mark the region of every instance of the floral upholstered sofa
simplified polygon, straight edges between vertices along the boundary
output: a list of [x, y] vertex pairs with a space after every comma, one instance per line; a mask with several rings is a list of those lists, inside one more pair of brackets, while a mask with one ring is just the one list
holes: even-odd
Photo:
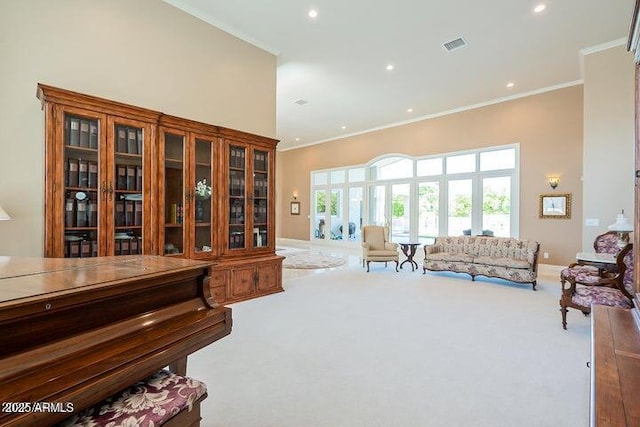
[[494, 277], [520, 283], [531, 283], [536, 291], [537, 266], [539, 243], [535, 241], [510, 238], [478, 236], [459, 236], [457, 237], [437, 237], [434, 244], [424, 246], [425, 256], [423, 266], [423, 275], [427, 270], [434, 271], [450, 271], [470, 274], [473, 281], [478, 276]]

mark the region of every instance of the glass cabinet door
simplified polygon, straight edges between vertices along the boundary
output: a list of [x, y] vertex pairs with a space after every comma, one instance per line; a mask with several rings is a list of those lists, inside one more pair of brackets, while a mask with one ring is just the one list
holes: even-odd
[[245, 221], [246, 199], [245, 185], [246, 167], [246, 148], [232, 145], [229, 149], [229, 176], [228, 189], [229, 225], [228, 244], [230, 249], [241, 249], [245, 248]]
[[174, 134], [169, 132], [163, 132], [164, 148], [164, 222], [164, 246], [162, 250], [165, 255], [178, 254], [184, 254], [184, 166], [185, 168], [184, 156], [185, 140], [183, 135]]
[[145, 173], [143, 159], [145, 133], [143, 128], [129, 123], [113, 122], [113, 168], [112, 172], [113, 180], [108, 183], [108, 198], [113, 201], [113, 234], [107, 237], [113, 243], [113, 255], [143, 254], [143, 239], [144, 211], [143, 188], [144, 182], [143, 177]]
[[[99, 183], [102, 178], [99, 173], [100, 155], [99, 148], [100, 134], [100, 119], [76, 115], [65, 112], [63, 133], [64, 149], [64, 257], [94, 257], [99, 255], [99, 231], [98, 210], [101, 205], [99, 194]], [[103, 194], [107, 188], [101, 187]]]
[[213, 215], [213, 199], [212, 195], [214, 148], [214, 143], [210, 140], [203, 139], [195, 137], [195, 181], [193, 185], [194, 215], [194, 224], [195, 228], [194, 239], [194, 249], [195, 253], [202, 253], [211, 252], [213, 246], [212, 235]]
[[253, 233], [252, 237], [253, 243], [253, 247], [256, 248], [268, 246], [270, 237], [268, 234], [268, 223], [270, 218], [268, 218], [268, 189], [269, 177], [268, 173], [269, 169], [269, 153], [265, 151], [253, 150], [253, 163], [254, 167], [253, 174]]

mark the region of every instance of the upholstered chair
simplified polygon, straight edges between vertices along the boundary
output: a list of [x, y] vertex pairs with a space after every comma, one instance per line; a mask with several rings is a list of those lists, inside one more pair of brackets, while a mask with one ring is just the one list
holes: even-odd
[[395, 268], [398, 272], [398, 263], [399, 259], [398, 244], [389, 241], [389, 227], [385, 226], [378, 226], [371, 225], [367, 226], [363, 226], [361, 231], [363, 255], [363, 268], [366, 261], [367, 272], [369, 272], [369, 262], [385, 262], [385, 268], [388, 261], [394, 261], [396, 266]]
[[[607, 271], [588, 265], [581, 265], [577, 263], [573, 263], [561, 271], [561, 282], [563, 285], [570, 276], [579, 284], [586, 284], [597, 281], [599, 280], [598, 275], [604, 277]], [[605, 253], [613, 255], [617, 255], [621, 249], [618, 245], [618, 234], [612, 230], [596, 237], [593, 245], [595, 253]]]
[[562, 294], [559, 302], [563, 328], [566, 329], [566, 315], [569, 307], [580, 310], [585, 316], [591, 312], [591, 306], [595, 304], [627, 308], [632, 308], [632, 302], [634, 290], [633, 276], [634, 272], [633, 259], [634, 253], [632, 244], [628, 244], [618, 254], [616, 258], [617, 272], [607, 272], [603, 275], [596, 269], [590, 273], [584, 270], [580, 277], [567, 276], [562, 282]]

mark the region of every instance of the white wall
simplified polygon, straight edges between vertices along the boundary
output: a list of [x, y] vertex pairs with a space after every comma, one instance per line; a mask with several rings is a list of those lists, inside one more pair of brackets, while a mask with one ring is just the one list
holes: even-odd
[[0, 204], [14, 219], [0, 222], [0, 255], [41, 256], [43, 252], [43, 232], [44, 138], [43, 134], [44, 116], [35, 95], [38, 82], [205, 122], [271, 137], [275, 137], [276, 57], [215, 28], [163, 2], [156, 0], [21, 0], [0, 2]]
[[[607, 226], [614, 222], [616, 216], [623, 208], [628, 219], [633, 219], [634, 193], [634, 143], [635, 139], [634, 110], [634, 70], [633, 55], [626, 51], [625, 45], [584, 55], [584, 136], [583, 159], [583, 250], [593, 250], [594, 237], [608, 230]], [[598, 219], [599, 226], [585, 226], [586, 219]], [[573, 161], [570, 157], [567, 162]]]

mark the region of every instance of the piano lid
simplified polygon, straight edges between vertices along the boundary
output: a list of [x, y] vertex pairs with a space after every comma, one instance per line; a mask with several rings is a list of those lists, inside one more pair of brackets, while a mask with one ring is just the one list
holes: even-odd
[[90, 258], [40, 258], [0, 257], [0, 309], [13, 301], [24, 298], [50, 297], [52, 293], [63, 293], [71, 291], [76, 291], [84, 287], [94, 287], [127, 279], [152, 277], [170, 271], [179, 271], [183, 269], [191, 269], [195, 266], [210, 267], [210, 262], [188, 260], [179, 258], [145, 255], [131, 255], [127, 256], [98, 257]]

